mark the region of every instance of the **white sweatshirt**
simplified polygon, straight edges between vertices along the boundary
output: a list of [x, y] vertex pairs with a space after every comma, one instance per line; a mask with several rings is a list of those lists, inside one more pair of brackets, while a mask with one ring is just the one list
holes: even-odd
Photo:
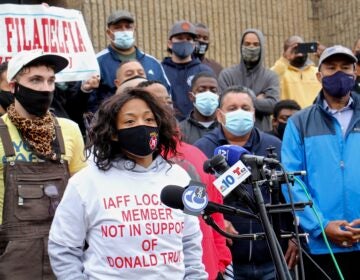
[[[127, 160], [116, 161], [116, 166], [104, 172], [100, 170], [93, 164], [74, 175], [70, 180], [62, 200], [57, 209], [50, 232], [49, 241], [49, 254], [52, 267], [57, 278], [69, 280], [74, 279], [155, 279], [208, 279], [202, 263], [201, 233], [197, 217], [185, 215], [182, 211], [169, 208], [161, 204], [160, 193], [163, 187], [167, 185], [187, 186], [190, 180], [188, 174], [176, 164], [171, 166], [159, 155], [148, 169], [137, 165], [132, 169], [132, 162]], [[89, 246], [87, 250], [83, 251], [85, 239]]]

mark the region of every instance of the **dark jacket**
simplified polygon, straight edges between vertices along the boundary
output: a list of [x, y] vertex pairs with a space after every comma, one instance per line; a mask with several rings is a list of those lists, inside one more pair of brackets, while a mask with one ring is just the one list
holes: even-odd
[[[233, 244], [230, 248], [232, 253], [234, 266], [252, 262], [252, 263], [259, 264], [271, 261], [271, 255], [265, 240], [247, 241], [249, 240], [233, 240]], [[281, 149], [281, 141], [277, 138], [263, 132], [256, 128], [254, 128], [248, 141], [243, 147], [253, 154], [261, 156], [267, 156], [268, 153], [266, 149], [270, 146], [272, 146], [276, 148], [275, 152], [280, 153]], [[221, 127], [218, 127], [193, 144], [202, 150], [210, 159], [212, 156], [216, 147], [230, 143], [226, 139]], [[228, 215], [224, 217], [231, 222], [235, 228], [240, 234], [249, 233], [256, 233], [263, 232], [261, 224], [254, 220], [236, 216]], [[226, 203], [239, 209], [250, 211], [241, 201], [233, 201], [228, 203]], [[262, 186], [262, 192], [265, 203], [269, 203], [270, 199], [270, 195], [269, 188]], [[251, 197], [253, 194], [253, 187], [247, 184], [246, 188]]]
[[218, 122], [216, 120], [208, 127], [203, 126], [203, 125], [193, 118], [192, 117], [192, 113], [188, 118], [184, 120], [179, 123], [179, 127], [181, 131], [181, 140], [187, 143], [192, 144], [202, 137], [203, 136], [214, 129], [218, 126]]
[[188, 94], [190, 90], [191, 82], [193, 78], [197, 73], [204, 72], [209, 72], [214, 74], [211, 68], [201, 63], [198, 58], [193, 58], [190, 62], [182, 64], [174, 63], [169, 56], [162, 61], [163, 68], [171, 84], [171, 93], [175, 111], [177, 119], [180, 121], [185, 119], [185, 117], [189, 115], [193, 108], [193, 104], [188, 97]]
[[260, 58], [257, 64], [250, 68], [247, 68], [244, 62], [243, 58], [241, 58], [240, 64], [225, 69], [220, 73], [219, 80], [219, 85], [222, 91], [230, 86], [239, 85], [247, 87], [253, 90], [256, 95], [263, 93], [265, 94], [265, 98], [255, 100], [255, 110], [256, 120], [255, 125], [262, 130], [265, 131], [271, 130], [270, 116], [273, 112], [273, 109], [276, 103], [279, 99], [279, 80], [277, 74], [271, 70], [265, 68], [263, 65], [265, 57], [264, 37], [260, 30], [253, 29], [246, 29], [242, 36], [240, 47], [242, 46], [245, 35], [249, 33], [255, 33], [259, 38], [261, 49]]
[[204, 64], [210, 67], [214, 72], [217, 78], [218, 78], [220, 74], [223, 69], [223, 66], [216, 61], [212, 59], [209, 59], [205, 57], [200, 61]]
[[50, 110], [54, 115], [58, 117], [70, 119], [77, 123], [80, 129], [83, 136], [85, 136], [86, 132], [83, 115], [87, 110], [87, 104], [89, 97], [90, 93], [83, 92], [80, 87], [80, 83], [74, 82], [68, 82], [64, 83], [60, 83], [64, 86], [60, 87], [60, 84], [56, 84], [53, 101], [50, 106]]
[[[97, 54], [97, 58], [100, 69], [100, 74], [101, 78], [99, 88], [91, 92], [91, 95], [89, 101], [89, 109], [91, 112], [95, 112], [104, 99], [111, 96], [115, 93], [116, 89], [114, 82], [116, 78], [116, 72], [119, 66], [122, 62], [119, 58], [118, 53], [109, 45], [108, 47]], [[161, 65], [157, 60], [157, 59], [143, 52], [136, 48], [136, 60], [138, 60], [143, 67], [145, 71], [148, 80], [156, 80], [162, 83], [167, 89], [170, 93], [170, 84], [167, 78]]]

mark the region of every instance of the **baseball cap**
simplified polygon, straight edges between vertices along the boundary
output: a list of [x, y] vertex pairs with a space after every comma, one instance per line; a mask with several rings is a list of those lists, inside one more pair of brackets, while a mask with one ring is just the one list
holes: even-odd
[[343, 46], [339, 45], [334, 45], [334, 46], [326, 48], [322, 53], [319, 60], [319, 68], [323, 62], [331, 56], [341, 54], [346, 56], [354, 63], [358, 62], [357, 61], [357, 59], [354, 55], [351, 50]]
[[30, 64], [42, 62], [46, 64], [53, 65], [54, 67], [54, 72], [57, 73], [66, 68], [69, 63], [68, 59], [60, 55], [53, 54], [49, 53], [44, 53], [44, 51], [40, 49], [33, 50], [27, 51], [22, 51], [17, 53], [10, 59], [8, 63], [7, 78], [8, 82], [10, 82], [22, 68]]
[[126, 20], [132, 23], [136, 20], [135, 19], [133, 15], [128, 11], [124, 10], [117, 10], [110, 15], [107, 20], [107, 26], [114, 24], [120, 21], [121, 20]]
[[195, 38], [197, 35], [195, 27], [191, 22], [183, 20], [182, 20], [174, 23], [169, 32], [168, 37], [170, 39], [174, 36], [179, 34], [183, 34], [184, 33], [192, 35]]

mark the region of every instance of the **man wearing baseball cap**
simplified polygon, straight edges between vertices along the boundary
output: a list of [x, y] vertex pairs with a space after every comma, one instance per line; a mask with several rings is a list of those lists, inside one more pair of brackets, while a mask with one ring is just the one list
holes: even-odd
[[[308, 251], [317, 264], [327, 273], [330, 279], [358, 279], [358, 261], [360, 257], [360, 193], [359, 189], [360, 183], [359, 169], [360, 163], [360, 96], [352, 91], [355, 81], [355, 64], [357, 60], [349, 48], [337, 45], [325, 49], [320, 57], [317, 78], [323, 86], [313, 105], [295, 114], [288, 120], [284, 135], [282, 147], [282, 161], [287, 171], [305, 170], [307, 175], [296, 181], [291, 190], [295, 202], [312, 200], [313, 208], [306, 207], [305, 211], [297, 212], [301, 226], [305, 232], [309, 233]], [[325, 279], [323, 273], [304, 257], [306, 279]], [[337, 270], [330, 254], [330, 247], [334, 254], [341, 272]], [[284, 188], [284, 195], [289, 198], [288, 192]]]
[[9, 105], [6, 114], [1, 117], [0, 122], [0, 238], [0, 279], [54, 279], [50, 266], [47, 251], [47, 241], [49, 229], [57, 206], [65, 189], [69, 176], [75, 173], [85, 166], [83, 154], [84, 145], [81, 133], [77, 124], [68, 119], [56, 118], [48, 111], [53, 98], [55, 87], [55, 74], [64, 69], [68, 64], [68, 60], [60, 55], [46, 54], [41, 50], [25, 51], [15, 54], [8, 64], [7, 78], [11, 91], [15, 98], [14, 104]]
[[138, 60], [144, 69], [148, 80], [157, 80], [159, 81], [170, 90], [170, 84], [161, 65], [157, 60], [157, 59], [141, 51], [135, 44], [135, 18], [133, 14], [125, 10], [117, 10], [110, 15], [107, 20], [107, 26], [106, 33], [110, 43], [108, 47], [98, 53], [97, 57], [100, 69], [101, 78], [99, 87], [97, 89], [93, 88], [89, 100], [89, 110], [95, 112], [104, 99], [113, 95], [116, 90], [116, 86], [114, 82], [116, 78], [116, 72], [122, 62], [130, 60]]
[[189, 115], [193, 108], [193, 104], [188, 96], [188, 92], [190, 91], [191, 81], [196, 74], [202, 72], [207, 72], [214, 74], [212, 69], [206, 65], [202, 64], [199, 59], [192, 55], [195, 47], [195, 39], [197, 35], [196, 30], [193, 24], [186, 20], [182, 20], [174, 23], [169, 32], [167, 45], [170, 56], [165, 58], [162, 62], [165, 72], [171, 83], [171, 94], [173, 101], [177, 119], [181, 121], [183, 120]]

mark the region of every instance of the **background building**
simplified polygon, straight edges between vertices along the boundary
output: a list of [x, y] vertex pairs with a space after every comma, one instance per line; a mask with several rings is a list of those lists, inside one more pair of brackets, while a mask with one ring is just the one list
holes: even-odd
[[[82, 11], [96, 52], [105, 47], [108, 43], [105, 35], [106, 19], [111, 12], [117, 9], [126, 9], [136, 14], [137, 34], [137, 45], [143, 50], [160, 59], [167, 55], [166, 48], [168, 30], [172, 23], [180, 19], [185, 19], [195, 22], [203, 22], [211, 28], [212, 42], [208, 55], [226, 66], [238, 63], [240, 55], [239, 44], [239, 39], [243, 30], [250, 27], [262, 30], [266, 38], [266, 64], [270, 67], [282, 53], [283, 41], [290, 35], [296, 34], [304, 37], [305, 41], [318, 41], [325, 45], [341, 44], [351, 47], [356, 39], [360, 36], [360, 18], [358, 14], [358, 0], [340, 1], [336, 0], [187, 0], [59, 0], [46, 2], [50, 5], [77, 9]], [[46, 1], [25, 0], [7, 1], [7, 3], [38, 4]]]

